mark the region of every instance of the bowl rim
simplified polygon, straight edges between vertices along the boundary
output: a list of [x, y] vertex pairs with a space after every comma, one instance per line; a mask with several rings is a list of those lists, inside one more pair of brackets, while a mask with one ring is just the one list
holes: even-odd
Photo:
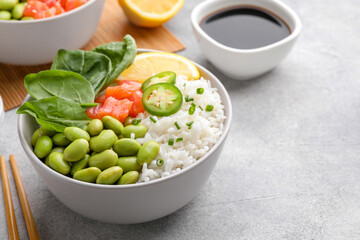
[[[240, 49], [227, 46], [218, 42], [208, 35], [200, 26], [200, 22], [196, 21], [200, 11], [206, 6], [214, 4], [218, 4], [215, 10], [207, 13], [206, 15], [209, 15], [217, 11], [231, 7], [239, 6], [243, 5], [259, 7], [270, 12], [272, 12], [265, 7], [261, 5], [262, 1], [256, 0], [248, 4], [241, 3], [241, 1], [227, 0], [217, 1], [219, 0], [208, 0], [200, 3], [192, 10], [191, 15], [191, 22], [194, 29], [199, 34], [214, 45], [223, 50], [236, 53], [256, 53], [268, 50], [284, 44], [293, 40], [297, 38], [300, 33], [302, 28], [302, 24], [300, 19], [296, 13], [288, 6], [280, 0], [276, 0], [270, 1], [278, 6], [276, 7], [282, 8], [288, 15], [288, 16], [294, 20], [294, 28], [292, 32], [288, 36], [281, 40], [271, 44], [262, 47], [250, 49]], [[229, 2], [234, 2], [230, 5], [226, 7], [222, 5]]]
[[[221, 146], [226, 139], [230, 129], [232, 118], [232, 106], [231, 101], [229, 95], [227, 91], [221, 82], [217, 77], [204, 67], [192, 61], [191, 62], [198, 68], [202, 71], [207, 74], [210, 79], [205, 80], [215, 81], [218, 85], [217, 89], [223, 92], [224, 99], [221, 99], [222, 103], [226, 102], [227, 108], [225, 109], [227, 114], [226, 115], [223, 131], [218, 141], [210, 149], [204, 156], [194, 162], [194, 163], [178, 172], [165, 177], [152, 180], [147, 182], [143, 182], [135, 184], [125, 185], [105, 185], [83, 182], [61, 174], [50, 168], [43, 163], [34, 153], [30, 146], [26, 143], [24, 135], [21, 126], [25, 117], [24, 113], [18, 116], [17, 126], [18, 136], [22, 145], [23, 149], [32, 163], [36, 164], [39, 167], [50, 174], [52, 174], [57, 177], [61, 181], [63, 181], [69, 184], [76, 184], [80, 186], [93, 188], [98, 189], [107, 189], [111, 190], [116, 189], [132, 189], [146, 187], [168, 181], [186, 173], [192, 169], [197, 167], [200, 165]], [[156, 50], [138, 48], [136, 53], [151, 52], [160, 52]], [[25, 102], [31, 98], [28, 94], [24, 101]]]
[[97, 1], [105, 1], [103, 0], [88, 0], [88, 2], [76, 8], [66, 12], [62, 13], [61, 14], [46, 18], [29, 20], [23, 21], [17, 20], [19, 21], [4, 20], [0, 20], [0, 25], [1, 23], [18, 24], [28, 24], [41, 22], [54, 21], [57, 19], [68, 16], [69, 15], [75, 14], [76, 12], [81, 11], [89, 6], [93, 4]]

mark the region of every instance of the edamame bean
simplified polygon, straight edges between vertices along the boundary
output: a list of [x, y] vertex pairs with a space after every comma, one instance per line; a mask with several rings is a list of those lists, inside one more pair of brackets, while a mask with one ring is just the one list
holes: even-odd
[[134, 117], [128, 116], [125, 120], [123, 124], [124, 127], [125, 125], [125, 127], [129, 125], [131, 125], [133, 118]]
[[133, 184], [137, 182], [139, 178], [139, 173], [136, 171], [130, 171], [126, 173], [125, 173], [120, 179], [117, 184], [121, 185], [126, 184]]
[[67, 138], [71, 141], [74, 141], [78, 139], [85, 139], [86, 141], [90, 141], [90, 137], [89, 133], [80, 128], [76, 127], [67, 127], [64, 129], [64, 133], [66, 137]]
[[44, 158], [45, 157], [51, 152], [53, 144], [50, 137], [48, 136], [40, 136], [37, 141], [35, 146], [34, 151], [35, 155], [40, 158]]
[[129, 125], [125, 127], [122, 133], [122, 136], [126, 138], [131, 138], [131, 133], [133, 133], [135, 134], [135, 138], [140, 138], [144, 137], [147, 131], [147, 127], [141, 124], [136, 124], [138, 125]]
[[113, 117], [109, 116], [104, 116], [102, 119], [103, 125], [104, 123], [105, 128], [113, 130], [116, 135], [120, 135], [122, 132], [124, 128], [123, 124], [120, 121]]
[[124, 173], [131, 171], [140, 171], [142, 167], [137, 161], [137, 157], [133, 156], [129, 157], [122, 157], [118, 158], [117, 165], [121, 167], [123, 169]]
[[17, 0], [0, 0], [0, 9], [5, 10], [10, 10], [14, 8], [17, 3], [18, 5], [19, 1]]
[[58, 133], [52, 137], [52, 139], [53, 143], [57, 146], [64, 147], [68, 146], [71, 142], [71, 141], [67, 139], [64, 133]]
[[75, 172], [73, 178], [81, 181], [93, 183], [95, 182], [98, 176], [101, 172], [101, 171], [99, 168], [95, 167], [89, 167]]
[[116, 141], [113, 146], [113, 150], [120, 156], [130, 156], [134, 155], [138, 152], [141, 147], [141, 144], [135, 140], [130, 138], [123, 138]]
[[12, 11], [12, 17], [15, 19], [19, 19], [23, 16], [23, 12], [26, 6], [26, 3], [20, 3], [16, 5], [15, 6]]
[[0, 20], [10, 20], [11, 18], [11, 13], [9, 11], [3, 10], [1, 11], [0, 12]]
[[49, 157], [51, 153], [56, 152], [63, 153], [65, 148], [63, 147], [56, 147], [54, 148], [53, 148], [48, 156], [46, 157], [44, 162], [45, 164], [46, 165], [50, 167], [49, 162]]
[[89, 162], [89, 166], [92, 167], [96, 167], [100, 169], [101, 170], [103, 170], [116, 165], [118, 158], [117, 154], [112, 150], [109, 150], [109, 149], [99, 153], [98, 153], [90, 157]]
[[64, 175], [67, 175], [70, 171], [71, 168], [70, 167], [69, 163], [64, 160], [64, 157], [62, 153], [56, 152], [54, 152], [49, 155], [49, 166], [54, 170]]
[[121, 167], [117, 166], [113, 166], [113, 167], [108, 168], [99, 174], [96, 180], [96, 183], [99, 184], [113, 184], [119, 180], [123, 172], [123, 170]]
[[95, 152], [101, 152], [107, 149], [111, 148], [117, 139], [117, 137], [113, 131], [111, 130], [103, 130], [99, 135], [90, 139], [90, 149]]
[[45, 135], [51, 137], [53, 137], [56, 133], [57, 135], [57, 132], [52, 130], [47, 129], [42, 126], [41, 126], [39, 130], [40, 136], [44, 136]]
[[40, 136], [40, 129], [38, 129], [33, 133], [31, 142], [33, 147], [35, 147], [37, 141]]
[[86, 154], [89, 147], [89, 142], [84, 139], [77, 139], [70, 144], [70, 145], [65, 148], [64, 153], [64, 159], [65, 161], [74, 162], [81, 160], [85, 155]]
[[89, 123], [88, 128], [88, 132], [89, 132], [91, 136], [96, 136], [100, 134], [100, 133], [103, 129], [103, 122], [101, 120], [97, 119], [94, 119]]
[[34, 20], [34, 18], [33, 17], [29, 17], [25, 16], [27, 17], [22, 17], [21, 20], [24, 21], [30, 20]]
[[73, 174], [78, 171], [87, 167], [88, 166], [88, 162], [90, 158], [90, 155], [86, 154], [82, 159], [74, 163], [71, 168], [71, 175], [75, 175]]
[[160, 145], [155, 141], [150, 141], [143, 144], [143, 145], [139, 150], [137, 157], [137, 160], [140, 165], [142, 165], [145, 163], [149, 164], [155, 158], [159, 152], [160, 148]]

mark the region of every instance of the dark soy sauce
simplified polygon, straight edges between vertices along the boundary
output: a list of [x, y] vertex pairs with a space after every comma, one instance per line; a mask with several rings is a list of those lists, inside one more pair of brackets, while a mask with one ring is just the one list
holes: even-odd
[[279, 41], [291, 34], [290, 30], [286, 23], [284, 22], [278, 17], [270, 13], [255, 7], [245, 6], [240, 6], [222, 10], [221, 10], [206, 17], [201, 21], [200, 26], [211, 38], [220, 43], [229, 47], [240, 49], [252, 49], [262, 47]]

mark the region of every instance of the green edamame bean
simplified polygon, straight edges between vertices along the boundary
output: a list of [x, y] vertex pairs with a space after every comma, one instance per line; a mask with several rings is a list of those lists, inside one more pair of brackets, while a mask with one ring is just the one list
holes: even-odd
[[101, 120], [97, 119], [94, 119], [89, 123], [88, 128], [88, 132], [89, 132], [91, 136], [95, 136], [100, 134], [100, 133], [103, 129], [103, 122]]
[[142, 167], [137, 161], [137, 157], [133, 156], [129, 157], [122, 157], [118, 158], [117, 165], [121, 167], [123, 169], [124, 173], [131, 171], [140, 171]]
[[96, 183], [99, 184], [113, 184], [119, 180], [123, 172], [123, 170], [121, 167], [117, 166], [113, 166], [105, 170], [99, 174], [96, 180]]
[[19, 19], [23, 16], [23, 12], [26, 6], [26, 3], [20, 3], [16, 5], [15, 6], [12, 11], [12, 17], [15, 19]]
[[33, 133], [31, 142], [33, 147], [35, 147], [37, 141], [40, 136], [40, 129], [38, 129]]
[[99, 168], [95, 167], [89, 167], [75, 172], [73, 178], [81, 181], [93, 183], [95, 182], [98, 176], [101, 172], [101, 171]]
[[133, 117], [129, 116], [125, 119], [125, 120], [123, 124], [124, 127], [125, 125], [125, 127], [132, 124]]
[[147, 127], [141, 124], [136, 124], [138, 125], [129, 125], [125, 127], [122, 133], [122, 136], [126, 138], [131, 138], [131, 133], [133, 133], [135, 134], [135, 138], [140, 138], [144, 137], [147, 131]]
[[44, 158], [45, 157], [51, 152], [53, 144], [50, 137], [48, 136], [40, 136], [37, 141], [35, 146], [34, 151], [35, 155], [40, 158]]
[[90, 149], [95, 152], [101, 152], [107, 149], [111, 148], [117, 139], [117, 137], [113, 131], [111, 130], [103, 130], [99, 135], [90, 139]]
[[3, 10], [1, 11], [0, 12], [0, 20], [10, 20], [11, 18], [11, 13], [9, 11]]
[[67, 138], [71, 141], [75, 141], [77, 139], [85, 139], [86, 141], [90, 141], [90, 137], [89, 133], [82, 129], [77, 127], [67, 127], [64, 129], [64, 133], [66, 137]]
[[66, 147], [63, 154], [64, 154], [64, 159], [65, 161], [74, 162], [81, 160], [85, 155], [86, 154], [89, 147], [89, 142], [84, 139], [76, 139], [76, 140], [72, 142], [69, 146]]
[[74, 163], [71, 168], [71, 175], [75, 175], [73, 174], [78, 171], [87, 167], [88, 166], [88, 162], [90, 158], [90, 155], [86, 154], [82, 159]]
[[105, 128], [113, 130], [116, 135], [120, 135], [122, 132], [124, 128], [123, 124], [120, 121], [113, 117], [109, 116], [104, 116], [102, 119], [103, 124]]
[[27, 17], [22, 17], [21, 20], [23, 21], [30, 20], [34, 20], [34, 18], [33, 17], [29, 17], [25, 16]]
[[160, 145], [155, 141], [150, 141], [143, 144], [143, 145], [139, 150], [137, 157], [137, 159], [138, 163], [142, 165], [145, 163], [149, 164], [155, 158], [159, 152], [160, 148]]
[[113, 146], [113, 150], [120, 156], [130, 156], [134, 155], [138, 152], [141, 147], [141, 144], [135, 140], [130, 138], [123, 138], [116, 141]]
[[65, 148], [63, 147], [56, 147], [54, 148], [53, 148], [48, 156], [46, 157], [44, 162], [45, 164], [46, 165], [50, 167], [49, 162], [49, 157], [51, 153], [56, 152], [63, 153]]
[[67, 175], [70, 171], [71, 168], [70, 167], [69, 163], [64, 160], [64, 157], [62, 153], [56, 152], [54, 152], [49, 155], [49, 166], [54, 170], [64, 175]]
[[58, 133], [52, 137], [52, 139], [53, 143], [57, 146], [64, 147], [68, 146], [71, 142], [71, 141], [67, 139], [64, 133]]
[[42, 126], [41, 126], [39, 130], [40, 136], [44, 136], [45, 135], [51, 137], [53, 137], [56, 133], [57, 135], [57, 132], [52, 130], [47, 129]]
[[18, 5], [19, 1], [17, 0], [0, 0], [0, 9], [3, 10], [10, 10], [14, 8], [17, 3]]
[[121, 185], [126, 184], [133, 184], [137, 182], [139, 178], [139, 173], [136, 171], [130, 171], [126, 173], [125, 173], [120, 179], [117, 184]]
[[102, 170], [106, 169], [110, 167], [115, 166], [118, 158], [117, 154], [112, 150], [109, 150], [109, 149], [99, 153], [98, 153], [90, 157], [89, 162], [89, 166], [92, 167], [96, 167]]

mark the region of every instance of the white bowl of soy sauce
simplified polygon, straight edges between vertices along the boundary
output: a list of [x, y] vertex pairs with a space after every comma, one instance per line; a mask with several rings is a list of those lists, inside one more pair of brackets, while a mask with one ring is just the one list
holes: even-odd
[[191, 20], [195, 36], [203, 53], [213, 65], [226, 75], [234, 79], [241, 80], [247, 80], [263, 74], [271, 70], [279, 64], [288, 54], [294, 45], [300, 33], [302, 26], [301, 21], [294, 11], [280, 1], [276, 0], [209, 0], [201, 3], [194, 8], [191, 15]]

